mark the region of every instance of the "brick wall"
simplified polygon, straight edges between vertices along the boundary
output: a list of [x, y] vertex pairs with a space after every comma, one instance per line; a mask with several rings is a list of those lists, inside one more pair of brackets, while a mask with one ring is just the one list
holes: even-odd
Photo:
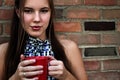
[[[120, 80], [120, 0], [54, 0], [56, 9], [56, 16], [55, 29], [57, 33], [63, 37], [66, 37], [71, 39], [75, 41], [78, 45], [82, 53], [84, 59], [85, 67], [87, 71], [89, 79], [90, 80]], [[6, 42], [9, 38], [9, 28], [12, 11], [13, 0], [0, 0], [0, 43]], [[114, 22], [115, 24], [115, 29], [111, 30], [107, 30], [107, 31], [103, 29], [99, 31], [91, 30], [86, 30], [85, 27], [85, 22]], [[92, 51], [93, 49], [89, 51], [86, 50], [90, 48], [94, 48], [94, 51]], [[107, 29], [108, 26], [104, 27]], [[87, 52], [89, 53], [85, 53], [85, 52]], [[86, 54], [88, 55], [86, 56], [85, 54]], [[102, 53], [101, 51], [102, 49]], [[98, 54], [99, 52], [99, 56]]]

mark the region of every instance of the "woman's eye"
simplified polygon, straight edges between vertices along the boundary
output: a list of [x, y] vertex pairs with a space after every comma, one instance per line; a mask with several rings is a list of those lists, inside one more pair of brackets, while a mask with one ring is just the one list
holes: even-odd
[[49, 11], [47, 9], [44, 9], [39, 12], [46, 13]]
[[25, 13], [32, 13], [34, 11], [30, 10], [24, 10]]

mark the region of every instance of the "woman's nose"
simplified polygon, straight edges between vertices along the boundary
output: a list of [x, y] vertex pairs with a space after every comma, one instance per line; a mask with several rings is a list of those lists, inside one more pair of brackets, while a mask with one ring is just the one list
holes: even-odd
[[39, 12], [36, 12], [34, 15], [34, 22], [38, 22], [36, 23], [40, 22], [41, 19], [40, 16]]

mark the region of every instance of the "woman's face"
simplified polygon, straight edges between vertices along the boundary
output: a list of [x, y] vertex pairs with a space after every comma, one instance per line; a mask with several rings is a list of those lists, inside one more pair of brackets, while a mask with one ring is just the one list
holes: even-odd
[[46, 39], [46, 30], [49, 24], [50, 17], [51, 13], [51, 10], [49, 6], [48, 0], [26, 0], [25, 5], [23, 9], [23, 13], [22, 18], [23, 16], [22, 24], [25, 31], [30, 35], [34, 37], [35, 37], [39, 38], [43, 40]]

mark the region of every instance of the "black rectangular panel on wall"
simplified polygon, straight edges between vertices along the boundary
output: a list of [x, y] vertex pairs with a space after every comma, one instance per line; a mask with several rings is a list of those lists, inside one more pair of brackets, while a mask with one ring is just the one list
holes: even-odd
[[95, 56], [116, 56], [117, 55], [116, 48], [114, 47], [99, 47], [97, 48], [85, 48], [85, 55], [86, 57]]
[[84, 24], [86, 32], [87, 31], [106, 31], [115, 30], [115, 22], [106, 22], [102, 21], [100, 22], [85, 22]]

